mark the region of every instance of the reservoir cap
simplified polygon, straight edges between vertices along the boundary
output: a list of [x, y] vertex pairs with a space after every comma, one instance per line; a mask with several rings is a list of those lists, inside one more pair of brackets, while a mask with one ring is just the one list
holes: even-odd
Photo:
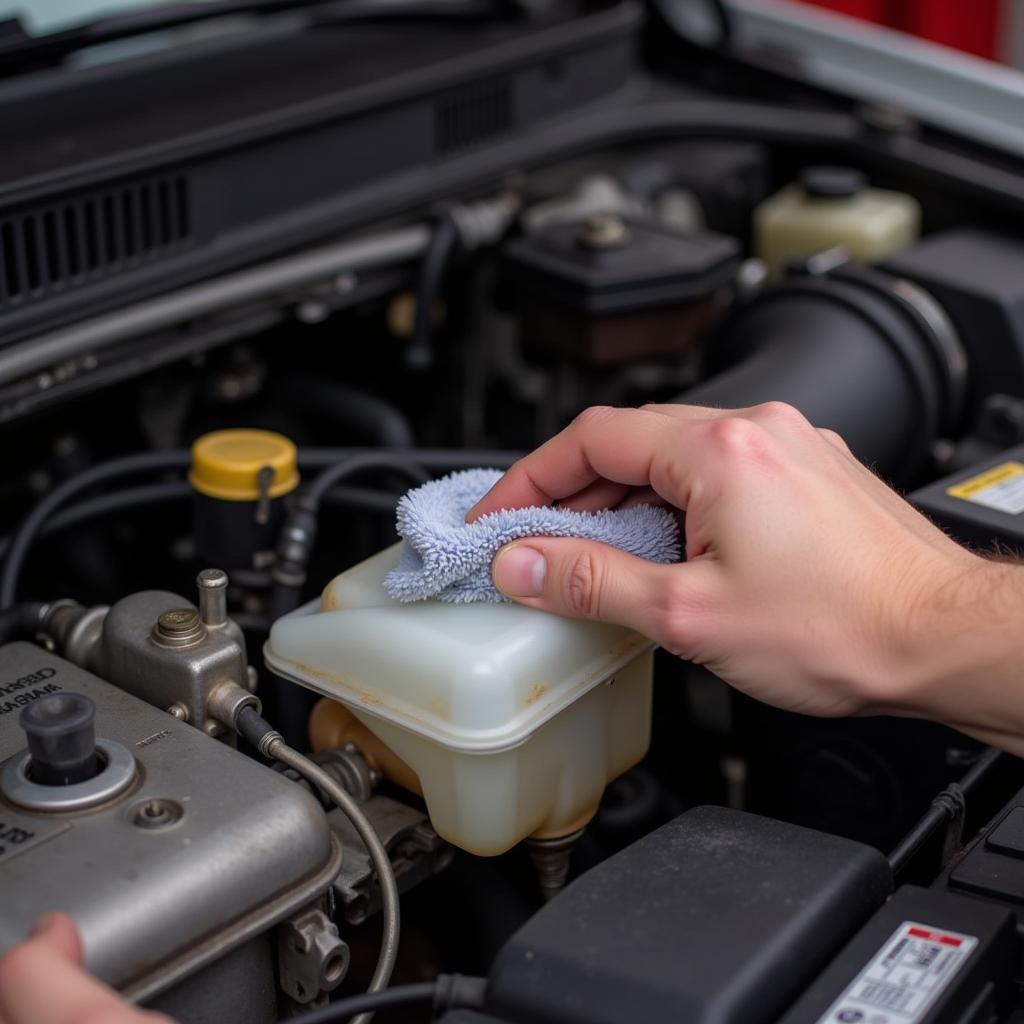
[[852, 168], [836, 166], [815, 166], [802, 169], [798, 181], [807, 195], [814, 198], [848, 198], [856, 195], [867, 187], [868, 183], [866, 176], [861, 172]]
[[[228, 429], [205, 434], [196, 440], [192, 447], [192, 465], [189, 477], [190, 485], [200, 493], [220, 500], [253, 502], [265, 497], [273, 499], [291, 493], [299, 484], [296, 447], [289, 438], [273, 432], [255, 429]], [[260, 473], [265, 470], [274, 472], [267, 488], [261, 488]]]

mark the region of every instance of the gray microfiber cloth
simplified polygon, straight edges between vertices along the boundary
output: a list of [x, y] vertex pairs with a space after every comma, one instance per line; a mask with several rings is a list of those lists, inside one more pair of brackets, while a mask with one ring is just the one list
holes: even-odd
[[471, 469], [429, 482], [406, 493], [397, 506], [397, 531], [404, 540], [397, 567], [386, 575], [384, 586], [391, 597], [405, 603], [432, 598], [451, 603], [496, 602], [508, 600], [493, 585], [490, 565], [499, 548], [510, 541], [531, 536], [575, 537], [602, 542], [653, 562], [670, 563], [680, 558], [679, 531], [675, 516], [666, 509], [648, 505], [591, 513], [547, 506], [497, 511], [467, 525], [463, 517], [503, 474], [497, 469]]

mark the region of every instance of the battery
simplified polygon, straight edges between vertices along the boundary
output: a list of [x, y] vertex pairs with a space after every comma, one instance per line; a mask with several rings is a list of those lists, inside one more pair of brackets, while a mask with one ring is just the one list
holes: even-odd
[[989, 1021], [1012, 995], [1017, 942], [1014, 914], [1007, 908], [945, 891], [903, 885], [885, 905], [876, 912], [782, 1018], [780, 1024], [978, 1024]]
[[976, 548], [989, 549], [998, 544], [1001, 548], [1024, 553], [1024, 443], [1006, 450], [974, 466], [957, 472], [910, 494], [908, 499], [932, 520], [961, 542]]

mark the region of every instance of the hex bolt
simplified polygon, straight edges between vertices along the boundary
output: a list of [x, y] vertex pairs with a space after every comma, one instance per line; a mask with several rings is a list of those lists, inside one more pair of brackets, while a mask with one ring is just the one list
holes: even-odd
[[218, 627], [227, 623], [227, 596], [228, 576], [223, 570], [212, 568], [202, 570], [198, 575], [196, 582], [198, 587], [200, 616], [206, 627]]
[[153, 631], [153, 639], [161, 645], [171, 647], [181, 647], [190, 646], [203, 638], [205, 631], [199, 614], [194, 608], [181, 608], [164, 611], [158, 618]]
[[180, 721], [187, 722], [189, 717], [187, 707], [181, 702], [175, 702], [167, 708], [167, 713]]

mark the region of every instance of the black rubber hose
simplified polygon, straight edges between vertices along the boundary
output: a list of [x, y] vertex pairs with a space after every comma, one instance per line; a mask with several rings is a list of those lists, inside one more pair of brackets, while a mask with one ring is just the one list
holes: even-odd
[[35, 602], [20, 602], [0, 611], [0, 643], [7, 643], [14, 640], [33, 637], [40, 629], [44, 607], [43, 603]]
[[308, 374], [296, 374], [287, 377], [281, 387], [281, 397], [290, 405], [296, 406], [303, 412], [324, 418], [352, 429], [363, 439], [386, 448], [412, 448], [415, 444], [415, 436], [409, 420], [392, 404], [378, 397], [338, 381], [315, 377]]
[[29, 550], [42, 525], [64, 504], [76, 494], [113, 479], [144, 472], [157, 472], [165, 470], [184, 470], [190, 463], [190, 452], [177, 450], [166, 452], [144, 453], [127, 456], [96, 465], [65, 480], [54, 488], [37, 503], [14, 532], [0, 578], [0, 608], [8, 608], [15, 602], [20, 574]]
[[415, 306], [413, 330], [406, 356], [408, 365], [414, 369], [421, 370], [430, 367], [434, 361], [433, 336], [435, 306], [442, 294], [444, 281], [453, 253], [459, 240], [458, 227], [448, 212], [442, 213], [419, 267], [415, 292]]
[[412, 483], [420, 484], [429, 479], [429, 474], [419, 462], [415, 450], [394, 453], [377, 450], [352, 454], [323, 469], [309, 484], [303, 496], [303, 503], [315, 511], [328, 491], [343, 480], [355, 474], [369, 470], [396, 470], [407, 476]]
[[374, 1012], [422, 1003], [430, 1003], [433, 1010], [432, 1019], [436, 1019], [453, 1009], [479, 1009], [483, 1007], [487, 979], [457, 975], [441, 975], [435, 981], [402, 985], [381, 991], [345, 997], [326, 1005], [280, 1022], [280, 1024], [334, 1024], [358, 1013]]
[[843, 280], [799, 280], [763, 294], [724, 327], [711, 367], [723, 367], [710, 378], [674, 399], [677, 403], [736, 409], [771, 401], [783, 401], [797, 407], [815, 426], [833, 429], [843, 437], [858, 458], [896, 480], [907, 478], [922, 464], [941, 429], [949, 388], [922, 325], [886, 296]]
[[[501, 449], [415, 448], [401, 454], [408, 462], [433, 471], [440, 471], [484, 467], [505, 469], [526, 454], [520, 451]], [[299, 449], [298, 458], [300, 468], [306, 471], [325, 468], [357, 454], [371, 454], [366, 448], [355, 447], [321, 448]]]

